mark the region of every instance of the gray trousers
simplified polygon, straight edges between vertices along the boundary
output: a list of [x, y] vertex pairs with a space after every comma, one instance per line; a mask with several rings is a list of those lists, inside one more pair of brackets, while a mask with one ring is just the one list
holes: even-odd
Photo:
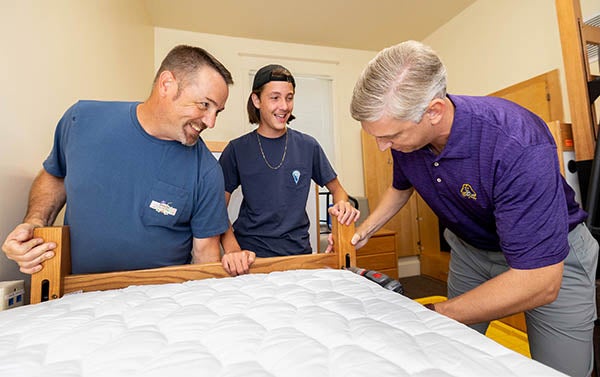
[[[595, 288], [595, 277], [598, 258], [598, 244], [584, 224], [580, 224], [568, 234], [570, 251], [564, 262], [563, 278], [558, 297], [554, 302], [525, 312], [528, 337], [532, 358], [568, 375], [578, 377], [586, 377], [590, 375], [593, 367], [593, 330], [596, 317]], [[444, 236], [451, 248], [450, 269], [448, 279], [448, 298], [455, 297], [476, 287], [488, 280], [504, 272], [509, 268], [502, 252], [480, 250], [466, 243], [446, 228]], [[469, 326], [485, 335], [489, 322]]]

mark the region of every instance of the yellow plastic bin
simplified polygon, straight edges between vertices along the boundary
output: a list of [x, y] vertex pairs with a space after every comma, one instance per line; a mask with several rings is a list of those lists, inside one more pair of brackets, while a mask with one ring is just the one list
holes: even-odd
[[[498, 343], [512, 350], [530, 358], [531, 358], [529, 347], [527, 334], [522, 331], [500, 321], [496, 320], [491, 322], [486, 332], [486, 336], [492, 339]], [[423, 305], [433, 303], [433, 304], [447, 300], [446, 296], [430, 296], [416, 299], [414, 300]]]

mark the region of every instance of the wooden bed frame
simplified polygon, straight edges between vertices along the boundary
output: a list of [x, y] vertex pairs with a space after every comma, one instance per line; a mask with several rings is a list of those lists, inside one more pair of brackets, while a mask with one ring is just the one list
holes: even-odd
[[[210, 278], [229, 277], [220, 262], [201, 264], [192, 264], [140, 270], [86, 274], [71, 274], [69, 231], [67, 226], [35, 228], [33, 237], [39, 237], [48, 242], [53, 242], [57, 244], [54, 257], [42, 263], [43, 269], [31, 276], [31, 288], [30, 303], [33, 304], [61, 297], [69, 293], [123, 288], [132, 285], [139, 285], [173, 283]], [[338, 224], [336, 219], [332, 219], [332, 231], [335, 242], [334, 252], [328, 253], [266, 258], [257, 258], [251, 267], [250, 273], [263, 273], [296, 269], [339, 268], [356, 266], [356, 252], [350, 241], [354, 233], [354, 225], [347, 226]]]

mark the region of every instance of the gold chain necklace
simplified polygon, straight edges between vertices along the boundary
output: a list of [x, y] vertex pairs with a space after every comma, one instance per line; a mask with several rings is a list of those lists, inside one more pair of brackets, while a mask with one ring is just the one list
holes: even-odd
[[256, 134], [261, 154], [263, 159], [268, 167], [273, 170], [276, 170], [280, 168], [284, 162], [286, 156], [288, 141], [288, 133], [286, 130], [286, 137], [284, 150], [282, 158], [280, 162], [277, 166], [273, 167], [268, 161], [263, 150], [258, 131], [257, 130]]

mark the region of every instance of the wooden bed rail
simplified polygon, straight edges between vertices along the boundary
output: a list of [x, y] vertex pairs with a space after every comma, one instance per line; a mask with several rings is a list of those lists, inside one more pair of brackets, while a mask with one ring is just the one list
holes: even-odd
[[[35, 228], [33, 237], [39, 237], [48, 242], [56, 242], [55, 257], [42, 263], [43, 269], [31, 277], [31, 291], [30, 300], [31, 304], [58, 298], [68, 293], [122, 288], [133, 285], [176, 283], [185, 281], [212, 278], [228, 277], [220, 262], [201, 264], [192, 264], [140, 270], [70, 275], [71, 267], [69, 241], [69, 230], [68, 226]], [[250, 273], [264, 273], [294, 269], [339, 268], [356, 266], [356, 257], [355, 248], [349, 243], [354, 233], [354, 225], [347, 226], [339, 224], [332, 218], [333, 236], [335, 241], [334, 253], [328, 253], [266, 258], [257, 258], [251, 267]]]

